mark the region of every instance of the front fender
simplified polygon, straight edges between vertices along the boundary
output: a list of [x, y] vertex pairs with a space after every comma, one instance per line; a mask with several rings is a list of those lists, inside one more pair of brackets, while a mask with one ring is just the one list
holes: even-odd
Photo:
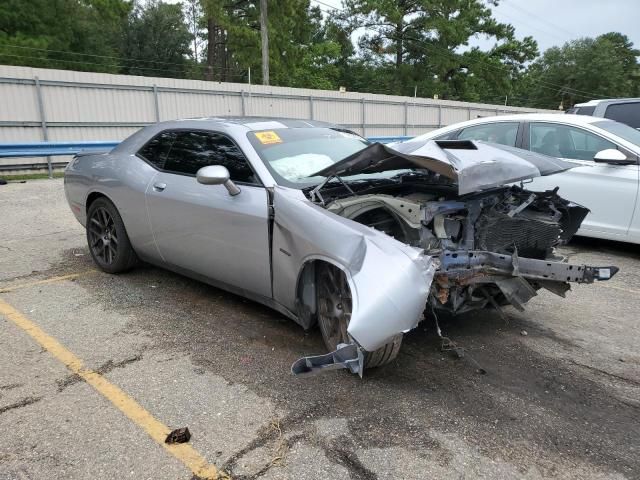
[[296, 312], [296, 297], [298, 277], [305, 263], [312, 259], [322, 259], [338, 266], [346, 273], [353, 297], [352, 313], [348, 331], [352, 338], [368, 351], [372, 351], [383, 345], [394, 335], [414, 328], [419, 320], [424, 309], [435, 270], [434, 261], [420, 250], [401, 243], [381, 232], [328, 212], [305, 199], [300, 192], [276, 186], [274, 190], [273, 269], [273, 299]]

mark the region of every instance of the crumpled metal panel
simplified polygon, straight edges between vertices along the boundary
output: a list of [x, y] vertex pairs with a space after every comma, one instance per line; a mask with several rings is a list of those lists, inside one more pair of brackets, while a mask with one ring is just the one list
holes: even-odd
[[273, 276], [274, 300], [295, 311], [298, 278], [305, 264], [310, 261], [321, 260], [335, 264], [345, 272], [353, 298], [353, 308], [348, 332], [356, 342], [368, 351], [372, 351], [382, 346], [394, 335], [414, 328], [421, 318], [436, 268], [434, 259], [423, 254], [421, 250], [404, 244], [378, 231], [334, 214], [309, 202], [299, 191], [277, 186], [274, 191]]
[[532, 152], [496, 144], [491, 144], [479, 141], [443, 141], [423, 140], [397, 144], [391, 147], [380, 144], [374, 144], [310, 176], [351, 175], [414, 168], [423, 168], [442, 175], [457, 183], [460, 195], [496, 187], [526, 179], [558, 173], [575, 167], [575, 164]]

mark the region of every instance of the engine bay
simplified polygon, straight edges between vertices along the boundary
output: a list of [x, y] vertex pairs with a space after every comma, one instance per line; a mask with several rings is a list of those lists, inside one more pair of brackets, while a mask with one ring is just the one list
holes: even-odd
[[519, 309], [543, 287], [562, 297], [570, 287], [569, 282], [589, 283], [612, 276], [617, 269], [601, 272], [590, 267], [570, 265], [556, 254], [556, 247], [566, 244], [576, 231], [590, 210], [559, 197], [557, 190], [533, 192], [514, 185], [459, 196], [447, 185], [436, 181], [429, 189], [424, 183], [411, 189], [406, 181], [398, 184], [361, 187], [335, 186], [317, 204], [336, 214], [380, 231], [406, 244], [423, 250], [425, 254], [438, 259], [439, 265], [431, 290], [429, 301], [432, 308], [458, 313], [479, 308], [511, 304]]

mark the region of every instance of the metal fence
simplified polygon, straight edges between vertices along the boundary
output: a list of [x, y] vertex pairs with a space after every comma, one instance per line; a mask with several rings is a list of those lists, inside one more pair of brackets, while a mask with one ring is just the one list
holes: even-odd
[[[51, 141], [120, 141], [139, 128], [161, 120], [206, 116], [274, 116], [322, 120], [343, 125], [365, 136], [413, 136], [450, 124], [483, 116], [540, 111], [526, 108], [393, 96], [228, 83], [104, 74], [0, 65], [0, 143]], [[27, 163], [32, 165], [35, 160], [0, 160], [0, 165]]]

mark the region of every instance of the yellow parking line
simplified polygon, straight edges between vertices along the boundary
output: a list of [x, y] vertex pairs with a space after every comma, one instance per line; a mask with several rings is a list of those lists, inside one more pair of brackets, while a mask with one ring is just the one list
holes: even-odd
[[41, 285], [53, 283], [61, 281], [74, 279], [76, 278], [98, 272], [94, 268], [86, 271], [77, 273], [59, 276], [36, 281], [19, 284], [12, 286], [0, 287], [0, 293], [6, 293], [14, 291], [19, 289]]
[[132, 421], [144, 430], [149, 436], [190, 469], [197, 478], [210, 479], [227, 478], [214, 465], [210, 464], [190, 445], [186, 443], [178, 444], [166, 444], [164, 441], [171, 429], [155, 418], [138, 403], [117, 386], [111, 383], [100, 374], [84, 366], [82, 360], [49, 335], [33, 322], [9, 304], [0, 299], [0, 313], [27, 333], [45, 349], [61, 362], [73, 373], [79, 376], [109, 401]]

